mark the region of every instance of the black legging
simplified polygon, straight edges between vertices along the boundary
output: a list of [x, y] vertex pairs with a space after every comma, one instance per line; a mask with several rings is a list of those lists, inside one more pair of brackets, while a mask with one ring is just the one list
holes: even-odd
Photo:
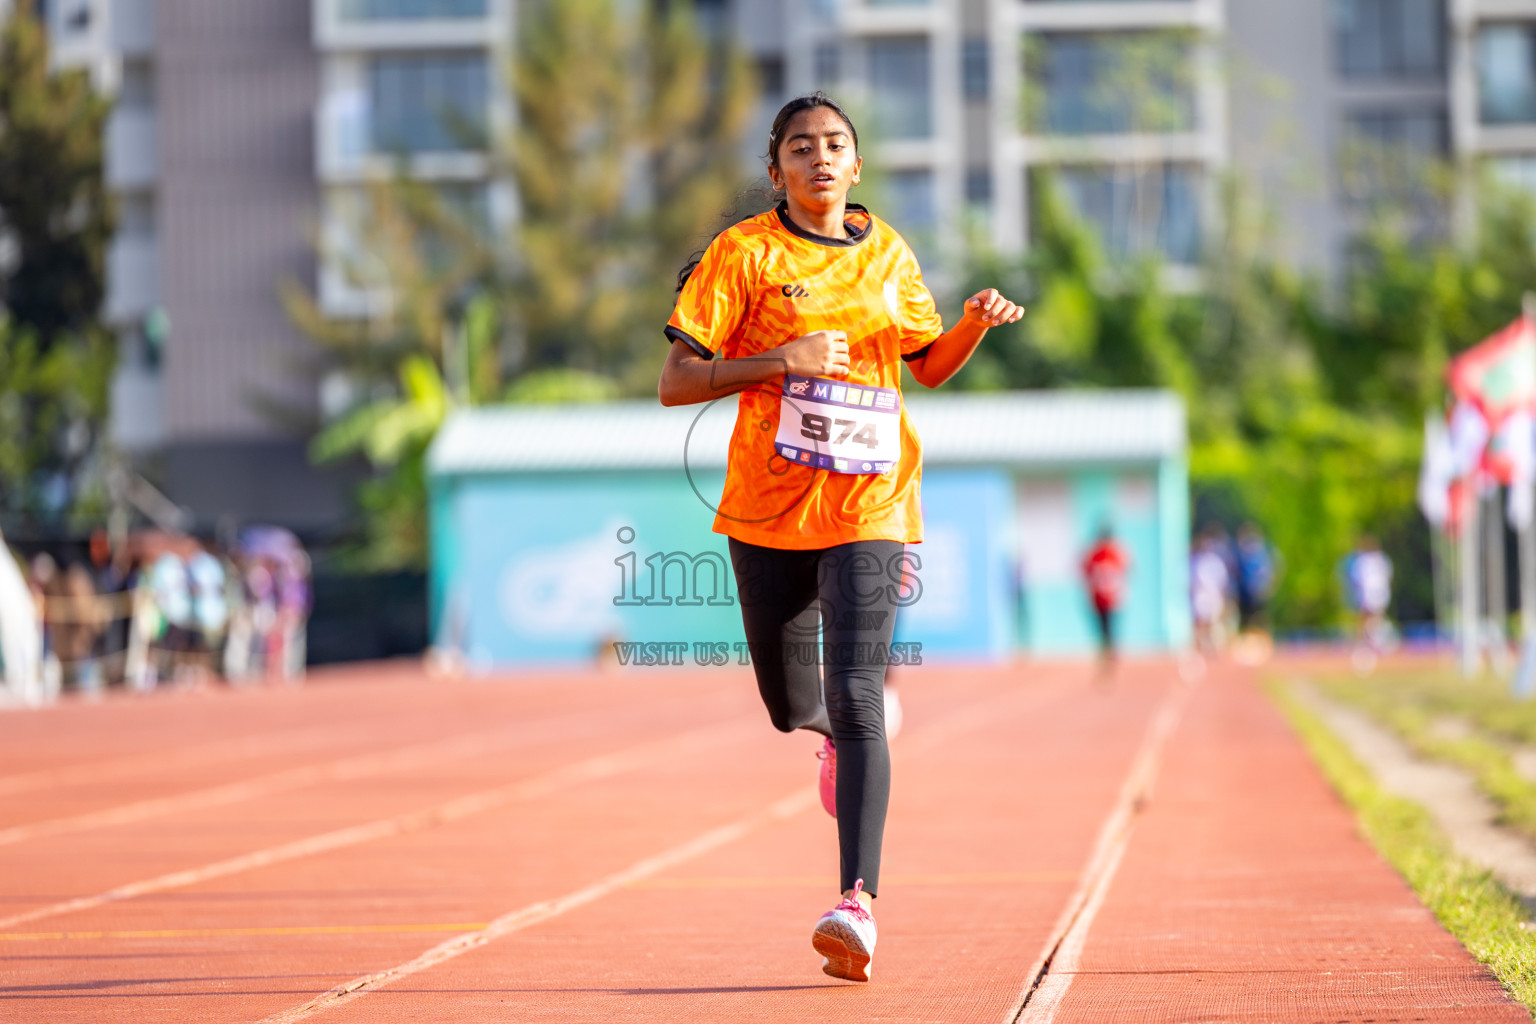
[[[836, 794], [842, 890], [850, 890], [861, 877], [866, 893], [877, 894], [882, 838], [889, 797], [890, 769], [884, 726], [883, 688], [903, 570], [903, 545], [893, 541], [861, 541], [818, 550], [784, 550], [728, 540], [741, 601], [744, 624], [760, 692], [774, 726], [785, 733], [802, 728], [832, 736], [837, 752]], [[818, 664], [825, 665], [825, 687]]]

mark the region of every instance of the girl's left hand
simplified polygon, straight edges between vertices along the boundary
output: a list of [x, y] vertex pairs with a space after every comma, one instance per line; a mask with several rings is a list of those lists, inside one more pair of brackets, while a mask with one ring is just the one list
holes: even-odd
[[1017, 322], [1024, 315], [1025, 309], [1005, 298], [993, 287], [977, 293], [966, 301], [964, 309], [966, 317], [988, 328]]

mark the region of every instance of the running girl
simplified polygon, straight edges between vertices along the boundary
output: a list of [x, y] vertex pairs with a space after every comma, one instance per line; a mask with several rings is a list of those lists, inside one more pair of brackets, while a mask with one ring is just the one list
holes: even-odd
[[[963, 366], [991, 326], [1016, 322], [1024, 311], [991, 288], [968, 299], [960, 322], [946, 333], [911, 250], [892, 228], [846, 199], [862, 168], [856, 131], [848, 115], [823, 93], [789, 101], [773, 121], [767, 150], [768, 176], [783, 198], [776, 209], [728, 228], [680, 276], [680, 296], [665, 332], [672, 343], [658, 386], [663, 406], [699, 403], [740, 392], [725, 488], [713, 528], [728, 539], [757, 681], [772, 722], [781, 732], [804, 728], [823, 734], [822, 797], [839, 826], [842, 901], [817, 922], [812, 941], [831, 976], [867, 982], [877, 933], [870, 910], [876, 891], [890, 783], [882, 689], [897, 604], [911, 593], [903, 545], [921, 541], [921, 445], [902, 407], [900, 361], [928, 388], [943, 384]], [[820, 638], [822, 663], [794, 655]]]

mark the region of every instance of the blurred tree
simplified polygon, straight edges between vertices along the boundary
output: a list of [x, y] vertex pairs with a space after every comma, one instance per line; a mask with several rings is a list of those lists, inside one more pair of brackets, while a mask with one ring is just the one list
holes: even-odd
[[1116, 262], [1107, 258], [1092, 228], [1077, 217], [1047, 174], [1035, 180], [1034, 236], [1027, 254], [1014, 262], [994, 255], [978, 237], [973, 242], [974, 259], [961, 295], [994, 285], [1023, 297], [1030, 313], [1016, 325], [990, 331], [986, 343], [956, 379], [957, 387], [1159, 386], [1175, 390], [1192, 403], [1197, 383], [1187, 339], [1198, 302], [1168, 293], [1163, 284], [1162, 263], [1150, 252]]
[[740, 186], [742, 135], [756, 95], [750, 65], [731, 45], [702, 36], [687, 3], [631, 4], [610, 0], [532, 0], [519, 6], [518, 48], [506, 72], [518, 127], [492, 144], [492, 167], [517, 195], [518, 214], [508, 238], [492, 235], [486, 217], [404, 174], [372, 185], [355, 218], [353, 244], [327, 255], [376, 300], [372, 316], [352, 321], [330, 320], [307, 290], [290, 281], [281, 288], [291, 318], [318, 343], [316, 374], [341, 374], [359, 400], [315, 438], [310, 454], [319, 462], [364, 456], [377, 472], [360, 490], [361, 532], [348, 560], [359, 568], [421, 567], [426, 559], [424, 454], [439, 425], [454, 406], [492, 402], [594, 401], [653, 390], [677, 268], [706, 239]]
[[[1331, 311], [1317, 288], [1269, 260], [1271, 225], [1251, 197], [1235, 183], [1224, 185], [1220, 230], [1207, 238], [1199, 291], [1172, 292], [1160, 260], [1151, 252], [1112, 260], [1044, 175], [1038, 181], [1030, 252], [1019, 260], [1002, 259], [979, 246], [968, 290], [997, 283], [1023, 297], [1030, 313], [1016, 326], [994, 329], [956, 381], [960, 387], [1164, 387], [1181, 394], [1189, 414], [1191, 476], [1199, 514], [1215, 509], [1230, 529], [1246, 518], [1256, 520], [1284, 554], [1286, 567], [1274, 609], [1280, 626], [1331, 624], [1341, 612], [1334, 567], [1365, 529], [1383, 531], [1412, 507], [1422, 409], [1409, 418], [1397, 404], [1369, 405], [1340, 400], [1341, 389], [1330, 371], [1344, 372], [1320, 354], [1320, 330], [1346, 331], [1357, 346], [1371, 336], [1356, 306]], [[1389, 340], [1356, 357], [1363, 368], [1382, 362]], [[1374, 271], [1351, 288], [1386, 288], [1391, 278]]]
[[95, 93], [85, 71], [50, 73], [47, 35], [29, 0], [18, 0], [0, 32], [0, 300], [4, 307], [0, 339], [0, 507], [35, 524], [61, 521], [92, 493], [88, 475], [106, 416], [114, 348], [97, 318], [104, 293], [103, 255], [115, 222], [104, 183], [102, 137], [109, 104]]
[[425, 457], [428, 446], [454, 403], [436, 362], [421, 354], [409, 355], [400, 363], [400, 394], [364, 404], [322, 431], [311, 444], [311, 455], [318, 462], [334, 461], [361, 452], [380, 472], [360, 485], [357, 497], [362, 515], [362, 535], [342, 560], [362, 570], [424, 569], [427, 539]]
[[4, 280], [3, 300], [13, 320], [35, 329], [46, 345], [61, 332], [87, 328], [95, 322], [104, 294], [103, 255], [113, 230], [113, 215], [103, 178], [103, 131], [110, 104], [95, 93], [85, 70], [50, 73], [48, 42], [43, 26], [32, 13], [32, 0], [19, 0], [0, 34], [0, 209], [9, 255], [0, 273]]
[[609, 0], [533, 0], [520, 6], [522, 20], [511, 78], [518, 124], [503, 154], [521, 204], [510, 307], [521, 343], [517, 369], [565, 367], [610, 375], [635, 393], [653, 389], [657, 357], [657, 327], [669, 316], [676, 268], [706, 238], [741, 185], [741, 141], [757, 95], [750, 64], [730, 43], [702, 36], [687, 3], [625, 4]]
[[454, 359], [462, 367], [463, 355], [453, 350], [457, 320], [476, 295], [490, 301], [474, 304], [482, 323], [489, 316], [491, 326], [475, 336], [477, 345], [470, 382], [472, 402], [493, 400], [501, 387], [502, 369], [496, 351], [501, 314], [494, 251], [473, 212], [454, 205], [431, 186], [401, 174], [366, 184], [353, 203], [338, 207], [340, 235], [321, 238], [321, 258], [338, 269], [350, 286], [368, 297], [369, 315], [353, 319], [330, 318], [307, 289], [292, 279], [280, 283], [280, 294], [291, 320], [318, 345], [312, 364], [304, 369], [310, 375], [340, 374], [362, 400], [394, 397], [405, 362], [423, 355], [441, 368]]

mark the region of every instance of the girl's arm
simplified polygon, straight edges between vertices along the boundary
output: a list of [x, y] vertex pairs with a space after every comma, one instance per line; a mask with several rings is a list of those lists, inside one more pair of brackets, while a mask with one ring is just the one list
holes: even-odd
[[1024, 313], [1024, 308], [1006, 299], [995, 289], [986, 289], [967, 300], [961, 320], [932, 343], [923, 356], [907, 363], [915, 379], [929, 388], [936, 388], [950, 379], [964, 366], [990, 327], [1018, 322]]
[[846, 333], [841, 331], [816, 331], [753, 356], [730, 359], [705, 359], [685, 343], [673, 342], [659, 380], [658, 393], [661, 404], [667, 407], [705, 402], [744, 390], [752, 385], [770, 381], [788, 372], [809, 376], [844, 377], [849, 371], [849, 353]]

